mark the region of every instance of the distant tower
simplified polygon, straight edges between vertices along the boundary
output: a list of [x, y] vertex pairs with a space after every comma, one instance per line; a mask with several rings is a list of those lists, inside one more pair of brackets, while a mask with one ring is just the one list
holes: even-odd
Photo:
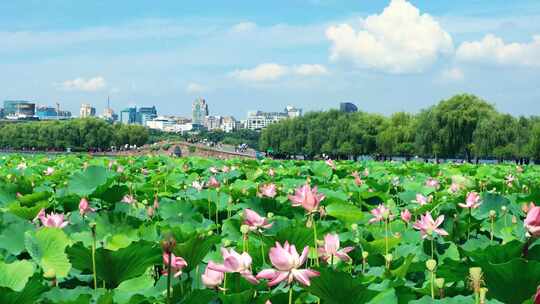
[[197, 98], [193, 103], [192, 108], [192, 123], [198, 125], [203, 125], [205, 120], [205, 117], [209, 115], [208, 104], [207, 104], [205, 99], [201, 98]]
[[80, 116], [81, 118], [94, 117], [96, 113], [96, 109], [89, 104], [82, 104], [80, 110]]
[[354, 104], [350, 102], [344, 102], [340, 103], [340, 111], [343, 112], [348, 113], [357, 112], [358, 110], [357, 106]]

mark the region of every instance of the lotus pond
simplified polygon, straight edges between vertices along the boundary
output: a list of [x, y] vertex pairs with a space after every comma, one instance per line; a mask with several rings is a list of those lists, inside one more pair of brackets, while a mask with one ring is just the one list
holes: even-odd
[[540, 209], [533, 204], [540, 200], [540, 168], [535, 166], [448, 164], [316, 161], [228, 160], [150, 156], [134, 158], [94, 158], [87, 156], [35, 156], [5, 155], [0, 160], [0, 304], [51, 303], [327, 303], [540, 303], [537, 288], [540, 283]]

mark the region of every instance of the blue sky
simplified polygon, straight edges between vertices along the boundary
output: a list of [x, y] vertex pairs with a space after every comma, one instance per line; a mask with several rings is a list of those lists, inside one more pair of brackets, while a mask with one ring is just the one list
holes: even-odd
[[41, 104], [60, 102], [63, 107], [77, 113], [81, 103], [92, 103], [101, 112], [109, 95], [116, 111], [128, 105], [156, 105], [160, 113], [189, 115], [193, 98], [200, 96], [207, 98], [212, 114], [232, 115], [241, 120], [248, 110], [280, 110], [290, 103], [308, 110], [322, 110], [334, 107], [341, 101], [354, 101], [362, 110], [386, 114], [404, 110], [414, 112], [460, 92], [473, 93], [496, 105], [499, 110], [518, 115], [540, 115], [540, 2], [536, 1], [409, 1], [344, 1], [322, 0], [256, 1], [120, 1], [21, 0], [0, 2], [0, 92], [0, 99], [29, 99]]

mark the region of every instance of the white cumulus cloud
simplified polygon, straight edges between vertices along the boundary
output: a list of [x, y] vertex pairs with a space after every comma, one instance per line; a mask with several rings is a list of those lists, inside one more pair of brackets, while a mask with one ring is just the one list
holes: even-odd
[[193, 83], [189, 83], [186, 87], [186, 92], [191, 93], [201, 93], [205, 91], [206, 91], [207, 88], [205, 86], [198, 83], [197, 83], [191, 82]]
[[232, 72], [230, 76], [238, 80], [245, 81], [260, 82], [277, 80], [283, 77], [292, 75], [293, 76], [307, 77], [314, 76], [321, 76], [328, 73], [327, 69], [323, 66], [318, 64], [309, 64], [291, 65], [291, 66], [274, 63], [264, 63], [250, 69], [239, 69]]
[[451, 68], [447, 69], [446, 69], [441, 72], [441, 76], [444, 80], [453, 81], [459, 81], [463, 80], [465, 76], [463, 72], [460, 68], [456, 67]]
[[421, 14], [417, 8], [405, 0], [392, 0], [380, 15], [371, 15], [361, 21], [358, 30], [347, 24], [338, 25], [327, 27], [326, 36], [332, 43], [329, 59], [335, 62], [340, 61], [352, 62], [358, 67], [375, 69], [391, 73], [413, 73], [422, 71], [436, 61], [441, 54], [451, 54], [454, 48], [451, 36], [447, 33], [433, 17], [428, 14]]
[[246, 32], [254, 30], [257, 26], [256, 23], [252, 22], [241, 22], [237, 24], [236, 24], [232, 27], [232, 31], [235, 32]]
[[61, 88], [68, 91], [76, 91], [93, 92], [101, 90], [107, 86], [105, 79], [101, 75], [96, 77], [86, 79], [81, 77], [70, 80], [67, 80], [61, 83]]
[[483, 39], [479, 41], [463, 42], [459, 47], [456, 53], [456, 58], [461, 61], [501, 65], [510, 65], [528, 67], [540, 67], [540, 35], [533, 36], [532, 42], [526, 43], [506, 43], [500, 38], [492, 34], [488, 34]]

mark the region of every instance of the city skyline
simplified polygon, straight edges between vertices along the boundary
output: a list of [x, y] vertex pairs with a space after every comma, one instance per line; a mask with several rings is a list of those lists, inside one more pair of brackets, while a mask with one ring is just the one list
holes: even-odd
[[[540, 75], [540, 22], [540, 2], [522, 1], [510, 4], [503, 1], [457, 1], [450, 3], [399, 0], [370, 2], [321, 0], [261, 3], [247, 1], [203, 3], [164, 1], [158, 6], [144, 1], [93, 2], [72, 4], [65, 0], [56, 0], [51, 2], [20, 1], [0, 4], [0, 67], [4, 72], [0, 77], [0, 91], [3, 100], [28, 100], [41, 104], [62, 104], [62, 108], [78, 114], [81, 103], [90, 103], [102, 114], [108, 95], [116, 112], [132, 105], [142, 106], [156, 105], [161, 113], [190, 116], [192, 100], [201, 96], [211, 104], [213, 113], [244, 117], [249, 110], [273, 111], [291, 103], [306, 111], [333, 109], [341, 102], [352, 101], [363, 111], [386, 114], [404, 110], [416, 112], [458, 93], [472, 93], [494, 104], [500, 111], [518, 115], [540, 114], [540, 88], [537, 80]], [[279, 10], [287, 4], [287, 11]]]

